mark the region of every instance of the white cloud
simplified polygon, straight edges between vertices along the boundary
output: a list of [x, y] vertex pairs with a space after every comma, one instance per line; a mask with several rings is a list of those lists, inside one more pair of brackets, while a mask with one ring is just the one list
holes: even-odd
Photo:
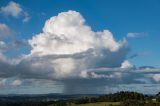
[[160, 74], [154, 74], [152, 77], [155, 81], [160, 82]]
[[11, 16], [15, 18], [23, 17], [22, 21], [24, 22], [28, 22], [30, 18], [29, 14], [25, 11], [24, 10], [21, 5], [13, 1], [10, 1], [7, 5], [0, 8], [0, 12], [6, 16]]
[[22, 82], [20, 82], [22, 81], [17, 79], [15, 80], [10, 84], [13, 86], [17, 86], [21, 85]]
[[[39, 53], [39, 55], [58, 54], [71, 54], [83, 52], [88, 50], [89, 49], [102, 48], [106, 48], [110, 50], [111, 51], [117, 51], [126, 44], [123, 43], [125, 42], [119, 42], [119, 43], [114, 40], [112, 33], [107, 30], [105, 30], [102, 32], [93, 32], [89, 26], [85, 25], [85, 21], [83, 17], [77, 12], [73, 11], [68, 11], [70, 12], [64, 12], [59, 14], [58, 16], [52, 17], [48, 20], [47, 20], [43, 29], [43, 33], [41, 33], [33, 37], [31, 41], [30, 39], [29, 42], [31, 45], [33, 49], [31, 52], [33, 53], [31, 54], [38, 53]], [[50, 45], [52, 46], [47, 46]]]
[[1, 12], [6, 15], [9, 16], [9, 15], [14, 17], [18, 17], [22, 12], [23, 10], [19, 4], [12, 1], [10, 1], [7, 6], [3, 7], [1, 7]]
[[127, 60], [126, 60], [121, 64], [121, 68], [133, 68], [133, 65]]

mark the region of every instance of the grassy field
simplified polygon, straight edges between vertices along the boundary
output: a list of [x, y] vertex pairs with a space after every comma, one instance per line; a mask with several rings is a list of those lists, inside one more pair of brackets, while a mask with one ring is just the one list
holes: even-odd
[[93, 103], [83, 104], [79, 104], [75, 105], [77, 104], [71, 104], [67, 106], [112, 106], [110, 105], [115, 106], [120, 105], [120, 102], [96, 102], [98, 103]]

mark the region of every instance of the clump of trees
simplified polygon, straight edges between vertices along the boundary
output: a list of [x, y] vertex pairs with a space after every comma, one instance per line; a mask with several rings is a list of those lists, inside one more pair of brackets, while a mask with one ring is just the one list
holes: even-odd
[[74, 100], [74, 103], [77, 104], [91, 103], [102, 102], [121, 102], [131, 100], [139, 101], [143, 101], [145, 100], [145, 96], [143, 94], [135, 92], [129, 92], [125, 91], [127, 92], [122, 91], [121, 92], [113, 93], [115, 94], [110, 94], [102, 96], [95, 98], [87, 98], [87, 97], [79, 99]]
[[119, 102], [129, 100], [144, 100], [145, 98], [145, 96], [143, 94], [135, 92], [122, 91], [120, 92], [119, 92], [112, 94], [107, 95], [99, 97], [100, 101], [104, 101], [115, 102]]

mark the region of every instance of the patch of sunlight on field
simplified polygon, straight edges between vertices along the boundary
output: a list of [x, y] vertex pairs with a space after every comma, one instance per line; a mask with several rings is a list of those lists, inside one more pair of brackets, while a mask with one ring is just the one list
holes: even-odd
[[94, 103], [82, 104], [76, 104], [78, 105], [74, 104], [70, 105], [71, 106], [112, 106], [110, 105], [115, 106], [120, 105], [120, 102], [96, 102], [98, 103]]

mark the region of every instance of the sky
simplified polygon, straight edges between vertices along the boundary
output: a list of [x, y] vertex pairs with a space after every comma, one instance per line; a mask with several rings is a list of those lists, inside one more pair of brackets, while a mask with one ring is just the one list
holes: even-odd
[[160, 0], [100, 0], [102, 1], [94, 0], [47, 0], [35, 0], [0, 0], [0, 90], [1, 88], [0, 94], [23, 94], [60, 93], [65, 93], [69, 94], [76, 93], [99, 93], [104, 94], [112, 92], [116, 92], [122, 90], [130, 90], [150, 94], [159, 92], [160, 86], [159, 87], [160, 79], [160, 60], [159, 56], [160, 52], [159, 42], [160, 38], [159, 34], [160, 22]]

